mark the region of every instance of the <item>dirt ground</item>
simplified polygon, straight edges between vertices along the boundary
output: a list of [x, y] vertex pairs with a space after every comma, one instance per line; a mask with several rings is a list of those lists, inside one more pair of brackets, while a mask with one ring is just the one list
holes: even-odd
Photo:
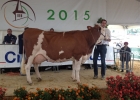
[[[29, 91], [35, 91], [37, 87], [38, 88], [44, 89], [45, 88], [62, 88], [64, 89], [70, 86], [73, 88], [77, 87], [77, 83], [72, 81], [71, 76], [72, 71], [70, 70], [60, 70], [59, 72], [55, 72], [50, 70], [48, 71], [41, 72], [42, 80], [41, 82], [37, 82], [36, 76], [34, 72], [32, 76], [31, 74], [32, 82], [33, 80], [33, 85], [28, 85], [26, 81], [26, 76], [20, 76], [19, 74], [15, 75], [9, 75], [5, 73], [1, 74], [0, 75], [0, 87], [6, 88], [7, 89], [6, 94], [6, 96], [12, 96], [14, 91], [14, 89], [16, 89], [20, 87], [27, 87], [25, 88]], [[80, 79], [82, 84], [88, 84], [90, 86], [96, 85], [97, 87], [102, 88], [106, 88], [106, 80], [101, 80], [100, 77], [100, 73], [101, 71], [99, 67], [99, 78], [97, 79], [93, 79], [93, 69], [84, 69], [84, 67], [81, 67], [80, 74]], [[125, 71], [124, 73], [117, 71], [116, 71], [112, 69], [107, 69], [106, 72], [106, 77], [120, 75], [120, 76], [124, 76], [125, 75]], [[140, 76], [140, 61], [135, 61], [133, 70], [134, 74]]]

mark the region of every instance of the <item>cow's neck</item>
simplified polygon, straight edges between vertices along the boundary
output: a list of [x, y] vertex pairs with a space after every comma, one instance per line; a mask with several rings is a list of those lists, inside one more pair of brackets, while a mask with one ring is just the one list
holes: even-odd
[[95, 44], [97, 40], [95, 35], [93, 34], [91, 30], [88, 30], [88, 35], [87, 33], [88, 37], [88, 40], [90, 45], [91, 45]]
[[94, 36], [92, 32], [88, 30], [86, 30], [85, 34], [84, 34], [87, 42], [89, 46], [90, 49], [94, 49], [93, 48], [96, 42], [97, 41], [96, 36]]

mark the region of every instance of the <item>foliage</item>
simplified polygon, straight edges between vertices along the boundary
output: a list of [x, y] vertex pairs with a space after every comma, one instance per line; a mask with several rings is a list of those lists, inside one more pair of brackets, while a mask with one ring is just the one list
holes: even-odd
[[29, 93], [24, 89], [26, 88], [22, 88], [22, 87], [15, 90], [14, 93], [15, 95], [14, 100], [88, 100], [95, 99], [99, 100], [101, 97], [99, 89], [96, 87], [91, 87], [91, 88], [87, 85], [86, 84], [80, 85], [78, 83], [78, 88], [70, 88], [70, 87], [69, 85], [68, 89], [64, 90], [65, 89], [56, 89], [58, 88], [53, 89], [49, 88], [44, 88], [46, 89], [42, 90], [38, 88], [37, 89], [36, 88], [37, 92], [29, 92]]
[[112, 77], [107, 77], [107, 93], [110, 99], [111, 100], [140, 100], [140, 77], [136, 76], [132, 73], [127, 73], [124, 78], [118, 75], [116, 77], [110, 76]]
[[101, 23], [101, 22], [103, 18], [101, 16], [97, 21], [97, 23]]
[[28, 92], [27, 91], [26, 89], [25, 91], [25, 87], [21, 87], [21, 88], [14, 90], [14, 95], [20, 99], [18, 100], [22, 100], [22, 97], [24, 100]]
[[4, 94], [5, 96], [6, 89], [1, 87], [0, 88], [0, 100], [3, 100]]

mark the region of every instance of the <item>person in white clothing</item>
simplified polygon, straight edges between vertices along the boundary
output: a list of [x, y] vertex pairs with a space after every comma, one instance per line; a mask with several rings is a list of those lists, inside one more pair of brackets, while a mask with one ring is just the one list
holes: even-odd
[[107, 28], [106, 29], [107, 21], [104, 19], [103, 18], [100, 24], [101, 28], [101, 32], [102, 34], [99, 38], [97, 42], [97, 44], [94, 50], [93, 61], [94, 75], [93, 79], [94, 77], [94, 79], [98, 78], [98, 71], [97, 62], [99, 54], [100, 54], [101, 58], [101, 79], [104, 79], [105, 77], [105, 72], [106, 66], [105, 59], [107, 51], [106, 45], [107, 46], [109, 46], [109, 43], [111, 40], [110, 30]]

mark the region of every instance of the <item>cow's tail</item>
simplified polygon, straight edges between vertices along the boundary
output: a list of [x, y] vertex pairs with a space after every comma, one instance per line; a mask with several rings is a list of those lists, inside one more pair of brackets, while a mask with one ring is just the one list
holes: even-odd
[[26, 66], [25, 61], [25, 56], [24, 49], [24, 45], [23, 48], [23, 54], [21, 64], [21, 71], [20, 69], [21, 73], [20, 71], [21, 74], [26, 74], [25, 67]]

